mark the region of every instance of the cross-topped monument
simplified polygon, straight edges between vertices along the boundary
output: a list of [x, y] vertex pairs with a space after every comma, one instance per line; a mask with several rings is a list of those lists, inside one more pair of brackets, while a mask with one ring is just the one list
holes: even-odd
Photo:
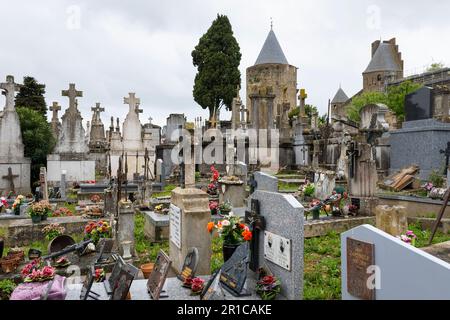
[[128, 104], [130, 109], [129, 108], [130, 112], [131, 115], [132, 111], [138, 111], [139, 109], [138, 107], [140, 103], [140, 99], [135, 96], [135, 93], [129, 93], [129, 95], [128, 97], [124, 97], [124, 104]]
[[4, 94], [6, 98], [5, 110], [14, 110], [14, 102], [15, 92], [20, 90], [21, 85], [14, 83], [14, 78], [11, 74], [6, 77], [6, 82], [4, 83], [0, 83], [0, 89], [4, 90], [5, 91], [1, 93]]
[[69, 89], [67, 90], [62, 90], [62, 96], [66, 96], [69, 97], [69, 109], [77, 109], [77, 104], [76, 97], [81, 97], [83, 96], [83, 92], [81, 91], [77, 91], [74, 83], [70, 83], [69, 85]]
[[99, 102], [97, 102], [95, 107], [92, 107], [91, 110], [92, 111], [94, 112], [94, 115], [93, 119], [96, 121], [100, 121], [100, 113], [105, 111], [105, 108], [101, 107]]
[[15, 193], [15, 191], [14, 178], [18, 178], [20, 176], [18, 175], [13, 175], [12, 169], [10, 166], [8, 169], [8, 174], [6, 176], [2, 176], [2, 178], [8, 180], [9, 182], [9, 187], [11, 192]]
[[52, 111], [52, 122], [58, 122], [58, 113], [61, 109], [61, 106], [57, 103], [59, 102], [54, 102], [53, 101], [52, 106], [49, 107], [49, 110]]

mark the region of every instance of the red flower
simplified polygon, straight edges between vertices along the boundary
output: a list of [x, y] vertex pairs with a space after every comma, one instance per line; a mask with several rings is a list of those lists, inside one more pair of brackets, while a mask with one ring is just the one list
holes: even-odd
[[242, 234], [244, 241], [251, 241], [252, 239], [252, 233], [248, 230], [244, 230], [242, 233]]
[[214, 222], [209, 222], [207, 225], [207, 229], [210, 234], [213, 230], [214, 228]]
[[187, 277], [184, 281], [184, 285], [187, 286], [191, 287], [192, 285], [193, 280], [192, 277]]
[[199, 278], [194, 278], [193, 280], [192, 278], [192, 283], [191, 290], [194, 292], [199, 292], [203, 289], [203, 285], [205, 281], [203, 279]]
[[275, 282], [275, 278], [272, 276], [267, 276], [263, 277], [263, 278], [261, 282], [264, 285], [269, 285], [274, 283]]

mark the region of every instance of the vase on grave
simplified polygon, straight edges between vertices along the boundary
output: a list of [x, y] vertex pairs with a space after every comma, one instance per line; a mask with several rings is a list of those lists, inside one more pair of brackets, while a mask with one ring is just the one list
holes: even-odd
[[40, 223], [42, 220], [42, 216], [38, 215], [32, 215], [31, 218], [33, 223]]
[[223, 247], [222, 249], [224, 262], [225, 262], [230, 259], [232, 255], [233, 255], [235, 251], [239, 246], [241, 244], [231, 244], [223, 243]]

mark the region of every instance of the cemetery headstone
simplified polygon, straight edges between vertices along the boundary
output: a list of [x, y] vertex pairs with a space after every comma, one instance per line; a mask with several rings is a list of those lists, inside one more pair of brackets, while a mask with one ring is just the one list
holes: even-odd
[[61, 177], [60, 185], [60, 189], [61, 199], [66, 199], [67, 195], [66, 194], [66, 187], [67, 189], [66, 180], [66, 175], [67, 171], [66, 170], [62, 170]]
[[127, 242], [129, 242], [130, 250], [133, 257], [135, 254], [135, 238], [134, 234], [135, 226], [135, 211], [133, 206], [131, 202], [127, 201], [128, 202], [124, 202], [120, 201], [118, 205], [119, 205], [119, 212], [118, 235], [118, 242], [121, 247], [120, 249], [123, 255], [125, 250], [124, 251]]
[[[302, 299], [303, 293], [303, 246], [304, 231], [303, 227], [304, 219], [304, 209], [300, 203], [291, 195], [282, 194], [275, 192], [263, 191], [257, 190], [251, 195], [251, 199], [258, 200], [260, 215], [264, 217], [265, 223], [264, 231], [259, 232], [258, 239], [258, 264], [257, 269], [266, 266], [271, 272], [276, 277], [281, 280], [281, 295], [290, 300]], [[257, 277], [254, 273], [252, 276]]]
[[256, 183], [255, 190], [264, 191], [278, 192], [278, 179], [275, 177], [266, 173], [259, 171], [253, 173], [253, 176]]
[[433, 117], [433, 89], [425, 86], [405, 96], [405, 121], [411, 121], [429, 119]]
[[172, 262], [168, 256], [162, 251], [160, 251], [156, 259], [154, 267], [149, 277], [147, 284], [147, 288], [149, 292], [152, 299], [157, 301], [161, 296], [163, 290], [164, 284], [171, 266]]
[[40, 170], [40, 192], [41, 190], [42, 199], [48, 201], [49, 197], [48, 195], [47, 176], [46, 168], [45, 167], [41, 167]]
[[375, 208], [376, 223], [376, 227], [394, 236], [400, 236], [401, 234], [405, 234], [408, 229], [408, 225], [406, 208], [402, 206], [394, 206], [380, 205]]
[[[374, 299], [379, 300], [442, 300], [450, 299], [450, 291], [448, 285], [450, 278], [450, 264], [426, 252], [428, 248], [420, 249], [370, 225], [362, 225], [341, 234], [341, 291], [343, 300], [353, 300], [362, 298], [352, 294], [348, 284], [362, 288], [366, 286], [370, 289], [374, 289]], [[361, 250], [359, 256], [350, 258], [357, 259], [360, 272], [356, 273], [349, 268], [348, 255], [358, 255], [355, 251], [347, 245], [348, 238], [366, 243], [373, 247], [374, 261], [370, 262], [372, 254], [371, 250], [365, 249]], [[369, 283], [365, 280], [367, 275], [371, 277]], [[361, 277], [363, 271], [366, 275]]]
[[206, 275], [210, 274], [211, 246], [211, 241], [208, 233], [198, 232], [199, 226], [206, 226], [210, 221], [211, 217], [208, 194], [198, 189], [191, 188], [183, 189], [178, 187], [172, 191], [171, 202], [171, 210], [169, 211], [171, 223], [169, 225], [169, 249], [170, 257], [173, 262], [172, 266], [177, 274], [181, 273], [180, 267], [182, 266], [189, 249], [193, 247], [198, 248], [199, 257], [199, 261], [197, 269], [197, 274]]

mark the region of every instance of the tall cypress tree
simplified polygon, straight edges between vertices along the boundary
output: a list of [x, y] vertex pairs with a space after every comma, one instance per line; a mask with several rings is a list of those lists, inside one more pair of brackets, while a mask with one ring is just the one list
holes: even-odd
[[236, 95], [236, 90], [241, 82], [241, 75], [239, 70], [239, 66], [241, 58], [240, 48], [238, 43], [234, 36], [230, 22], [227, 16], [218, 14], [217, 18], [213, 22], [211, 26], [207, 31], [200, 39], [198, 44], [192, 52], [193, 64], [197, 69], [193, 91], [194, 100], [204, 109], [209, 109], [210, 120], [215, 112], [223, 106], [230, 111], [233, 99]]
[[45, 85], [38, 83], [36, 79], [29, 76], [25, 76], [23, 81], [23, 85], [20, 89], [16, 96], [15, 101], [15, 107], [25, 107], [37, 111], [45, 117], [47, 112], [47, 108], [44, 96], [45, 92]]

